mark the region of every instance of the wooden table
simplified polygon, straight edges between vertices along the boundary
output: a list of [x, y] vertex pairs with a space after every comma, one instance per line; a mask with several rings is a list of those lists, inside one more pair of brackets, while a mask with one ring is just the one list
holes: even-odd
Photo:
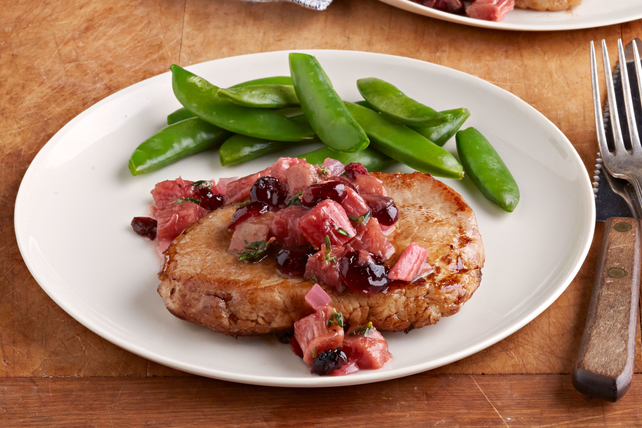
[[[50, 1], [24, 0], [4, 9], [0, 17], [0, 198], [0, 229], [5, 237], [0, 247], [0, 426], [208, 426], [584, 426], [642, 425], [642, 354], [639, 343], [634, 384], [618, 404], [589, 399], [575, 391], [569, 378], [587, 313], [598, 250], [594, 244], [579, 274], [565, 292], [548, 310], [511, 337], [469, 358], [426, 373], [377, 384], [334, 389], [305, 390], [259, 387], [195, 377], [161, 366], [124, 351], [87, 330], [58, 307], [35, 282], [19, 254], [13, 230], [14, 203], [21, 178], [37, 152], [69, 120], [103, 98], [138, 81], [165, 72], [171, 63], [186, 65], [229, 56], [267, 51], [308, 48], [361, 50], [405, 56], [436, 63], [479, 76], [513, 93], [543, 113], [567, 135], [591, 172], [597, 148], [590, 95], [588, 41], [605, 38], [612, 47], [620, 36], [626, 41], [642, 34], [642, 21], [595, 29], [566, 32], [534, 33], [493, 31], [453, 24], [414, 15], [373, 0], [338, 0], [323, 14], [288, 4], [255, 4], [229, 0], [145, 1], [106, 0]], [[596, 226], [596, 242], [600, 240], [603, 228]]]

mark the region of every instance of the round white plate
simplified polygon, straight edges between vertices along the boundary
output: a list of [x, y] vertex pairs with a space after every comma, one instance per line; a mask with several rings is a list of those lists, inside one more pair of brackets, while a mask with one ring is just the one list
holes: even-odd
[[[481, 287], [457, 315], [409, 333], [385, 334], [395, 359], [381, 371], [363, 371], [346, 377], [320, 377], [311, 375], [304, 364], [286, 346], [267, 338], [230, 338], [171, 316], [156, 292], [160, 262], [152, 242], [135, 235], [129, 225], [133, 216], [148, 215], [152, 200], [149, 192], [157, 182], [181, 176], [192, 180], [246, 175], [264, 168], [279, 157], [273, 156], [236, 167], [220, 167], [217, 152], [200, 154], [150, 174], [132, 178], [127, 169], [129, 155], [138, 144], [165, 125], [166, 115], [180, 106], [173, 96], [169, 72], [135, 84], [97, 103], [64, 126], [39, 152], [23, 178], [16, 203], [15, 228], [21, 253], [35, 279], [56, 303], [82, 324], [104, 338], [136, 354], [168, 366], [204, 376], [246, 383], [282, 386], [330, 386], [360, 384], [405, 376], [444, 365], [482, 350], [518, 330], [548, 307], [566, 288], [582, 264], [591, 242], [595, 219], [592, 188], [586, 170], [572, 145], [551, 122], [517, 97], [478, 78], [445, 67], [406, 58], [369, 53], [344, 51], [313, 51], [345, 100], [360, 100], [355, 81], [372, 75], [391, 82], [417, 99], [440, 110], [466, 106], [472, 114], [466, 126], [475, 126], [493, 143], [515, 175], [523, 198], [514, 213], [507, 214], [483, 198], [470, 181], [443, 180], [462, 194], [476, 212], [487, 255]], [[222, 87], [258, 77], [289, 74], [288, 52], [273, 52], [215, 60], [187, 68]], [[287, 154], [296, 155], [312, 149], [301, 147]], [[411, 171], [400, 164], [393, 169]], [[452, 140], [445, 148], [455, 150]]]
[[447, 13], [421, 5], [410, 0], [379, 0], [385, 3], [415, 13], [447, 21], [478, 27], [506, 30], [535, 31], [551, 31], [568, 30], [599, 27], [636, 20], [642, 18], [642, 0], [619, 0], [615, 1], [595, 0], [583, 0], [579, 6], [568, 11], [552, 12], [545, 12], [523, 9], [515, 9], [508, 14], [502, 22], [493, 22]]

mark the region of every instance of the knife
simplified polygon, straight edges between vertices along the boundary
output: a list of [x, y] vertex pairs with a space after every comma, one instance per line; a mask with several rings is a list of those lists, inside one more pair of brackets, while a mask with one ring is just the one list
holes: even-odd
[[[630, 183], [613, 177], [606, 168], [602, 168], [602, 160], [598, 154], [594, 180], [597, 220], [605, 223], [601, 253], [599, 258], [590, 306], [579, 352], [572, 375], [572, 381], [575, 388], [586, 395], [614, 402], [624, 396], [631, 384], [634, 367], [636, 336], [638, 320], [640, 269], [640, 241], [639, 220], [642, 210]], [[626, 148], [631, 147], [628, 129], [623, 102], [622, 82], [618, 63], [613, 74], [623, 135]], [[603, 115], [609, 146], [613, 144], [608, 104]], [[632, 55], [633, 46], [630, 42], [626, 49], [626, 67], [634, 67]], [[635, 105], [640, 106], [640, 93], [636, 82], [632, 82], [632, 93]], [[636, 39], [640, 47], [642, 41]]]

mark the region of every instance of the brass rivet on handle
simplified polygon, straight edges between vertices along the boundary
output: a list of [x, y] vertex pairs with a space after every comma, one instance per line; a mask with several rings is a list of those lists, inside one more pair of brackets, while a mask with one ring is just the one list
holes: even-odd
[[615, 267], [608, 269], [608, 275], [613, 278], [621, 278], [625, 276], [626, 275], [626, 271], [624, 269], [616, 267]]
[[614, 225], [614, 229], [619, 232], [626, 232], [632, 229], [632, 227], [629, 223], [623, 222], [619, 222]]

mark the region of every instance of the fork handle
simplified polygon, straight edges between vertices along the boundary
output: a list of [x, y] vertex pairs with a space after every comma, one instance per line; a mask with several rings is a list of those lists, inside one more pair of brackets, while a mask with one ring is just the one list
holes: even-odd
[[625, 394], [630, 386], [634, 369], [635, 345], [638, 320], [639, 284], [640, 276], [640, 240], [639, 225], [637, 219], [617, 217], [606, 219], [602, 247], [597, 269], [595, 282], [584, 333], [572, 377], [574, 387], [579, 391], [589, 396], [615, 402]]

